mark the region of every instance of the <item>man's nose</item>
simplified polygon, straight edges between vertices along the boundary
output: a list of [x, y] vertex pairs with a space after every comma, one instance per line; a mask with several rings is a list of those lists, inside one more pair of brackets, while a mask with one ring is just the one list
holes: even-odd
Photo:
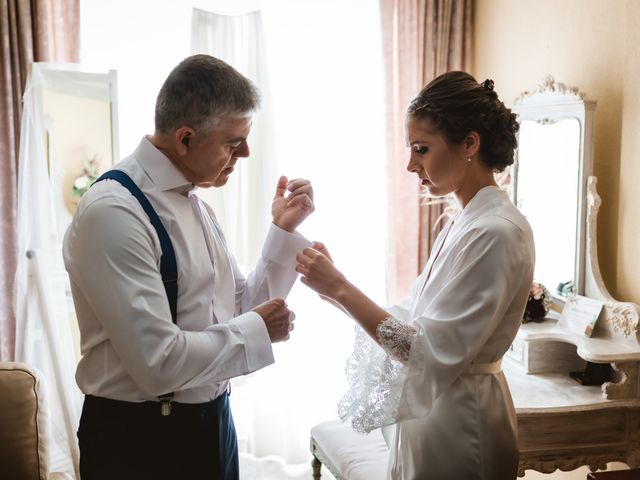
[[249, 157], [250, 153], [250, 150], [247, 141], [245, 140], [235, 149], [234, 154], [235, 157], [242, 158]]

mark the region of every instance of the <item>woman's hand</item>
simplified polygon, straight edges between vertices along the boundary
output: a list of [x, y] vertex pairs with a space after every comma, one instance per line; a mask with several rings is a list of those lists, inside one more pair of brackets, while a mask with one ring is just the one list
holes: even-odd
[[296, 270], [303, 275], [301, 281], [319, 294], [322, 298], [340, 309], [357, 321], [368, 334], [378, 343], [377, 328], [390, 314], [377, 305], [356, 287], [348, 281], [340, 271], [336, 269], [326, 247], [321, 242], [314, 242], [311, 248], [306, 248], [296, 255], [297, 263]]
[[[315, 240], [312, 244], [312, 248], [318, 251], [328, 258], [333, 265], [333, 260], [328, 250], [324, 244], [320, 242], [315, 242]], [[345, 310], [343, 306], [341, 305], [333, 299], [323, 294], [319, 294], [319, 297], [323, 300], [329, 303], [337, 308], [341, 310], [348, 315], [350, 314]]]
[[297, 261], [296, 270], [303, 275], [301, 278], [302, 283], [317, 292], [323, 299], [336, 301], [340, 291], [348, 282], [342, 273], [333, 265], [333, 261], [325, 245], [319, 242], [313, 242], [312, 248], [306, 248], [297, 254], [296, 259]]
[[316, 250], [322, 254], [327, 257], [332, 264], [334, 263], [332, 258], [326, 246], [321, 242], [314, 241], [312, 244], [311, 248], [315, 249]]

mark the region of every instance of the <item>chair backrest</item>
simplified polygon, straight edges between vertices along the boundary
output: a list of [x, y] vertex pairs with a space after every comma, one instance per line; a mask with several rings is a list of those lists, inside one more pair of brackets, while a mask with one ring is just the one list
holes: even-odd
[[32, 368], [22, 363], [10, 362], [0, 362], [0, 479], [46, 479], [48, 474], [47, 442], [48, 434], [48, 422], [43, 385], [40, 381], [38, 373]]

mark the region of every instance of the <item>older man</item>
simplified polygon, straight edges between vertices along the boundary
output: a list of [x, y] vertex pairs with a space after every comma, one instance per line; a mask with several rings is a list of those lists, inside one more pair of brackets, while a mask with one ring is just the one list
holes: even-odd
[[253, 272], [246, 279], [237, 268], [212, 210], [194, 195], [195, 188], [224, 187], [238, 160], [250, 156], [247, 141], [251, 126], [251, 116], [259, 104], [259, 95], [251, 82], [227, 64], [209, 55], [196, 55], [183, 60], [168, 76], [157, 97], [154, 134], [143, 138], [136, 150], [92, 186], [81, 202], [64, 239], [64, 260], [69, 276], [81, 335], [82, 355], [76, 377], [85, 399], [79, 430], [81, 479], [238, 479], [237, 441], [227, 397], [229, 379], [257, 370], [274, 362], [271, 343], [289, 339], [294, 316], [283, 300], [296, 279], [295, 253], [310, 244], [295, 228], [313, 211], [313, 192], [309, 181], [279, 179], [272, 205], [273, 220], [261, 256]]

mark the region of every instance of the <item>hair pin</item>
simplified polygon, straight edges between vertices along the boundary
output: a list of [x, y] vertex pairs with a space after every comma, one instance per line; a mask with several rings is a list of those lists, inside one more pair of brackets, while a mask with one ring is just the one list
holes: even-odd
[[490, 91], [493, 91], [494, 89], [494, 81], [491, 79], [486, 79], [481, 85], [486, 89]]

